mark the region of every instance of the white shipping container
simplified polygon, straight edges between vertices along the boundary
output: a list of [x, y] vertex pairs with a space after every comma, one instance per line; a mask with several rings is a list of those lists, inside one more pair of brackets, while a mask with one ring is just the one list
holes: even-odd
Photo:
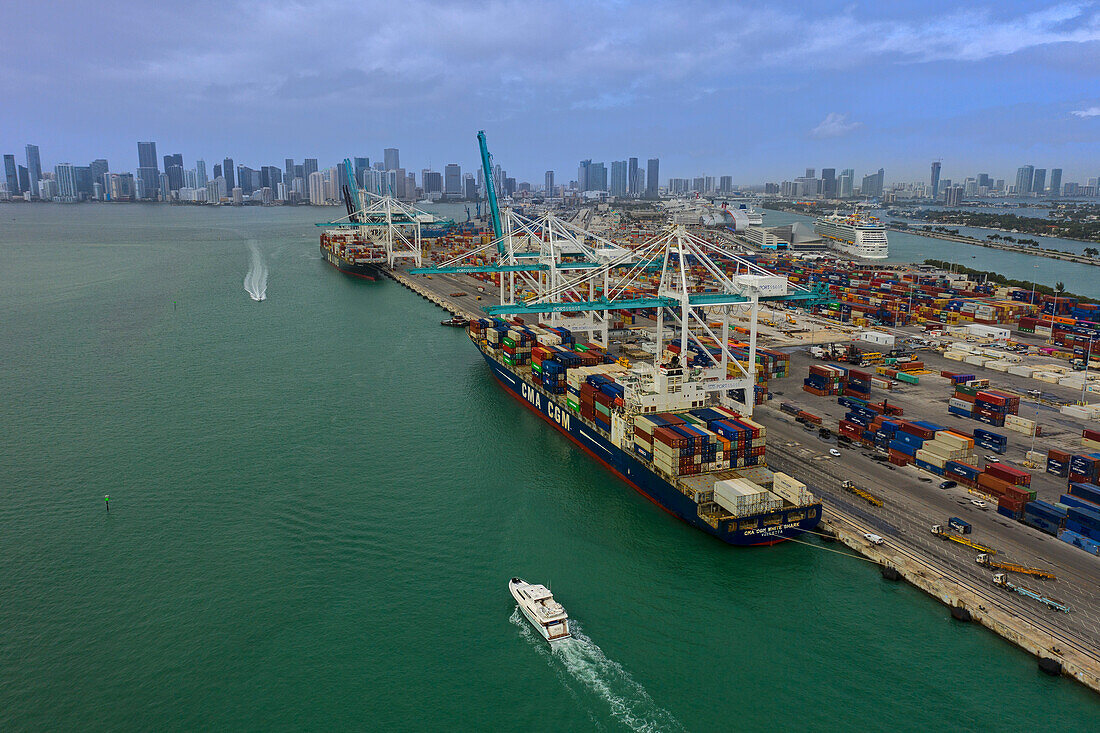
[[945, 430], [940, 430], [935, 435], [935, 442], [939, 442], [957, 449], [968, 450], [973, 447], [973, 439]]
[[985, 363], [985, 368], [1001, 372], [1007, 372], [1012, 363], [1008, 361], [998, 361], [992, 360]]
[[1062, 414], [1081, 419], [1088, 419], [1092, 416], [1092, 411], [1080, 406], [1072, 405], [1064, 405], [1059, 410]]
[[989, 360], [985, 357], [973, 355], [971, 356], [967, 356], [964, 360], [966, 363], [981, 367]]
[[947, 359], [957, 361], [962, 361], [969, 355], [965, 352], [948, 350], [944, 352], [944, 357]]
[[1015, 366], [1008, 369], [1008, 373], [1017, 376], [1032, 377], [1034, 372], [1033, 368], [1029, 366]]
[[973, 412], [973, 405], [963, 400], [956, 398], [949, 398], [949, 406], [958, 408], [963, 409], [969, 412]]
[[943, 468], [948, 459], [928, 450], [921, 449], [916, 451], [915, 458], [931, 464], [939, 468]]

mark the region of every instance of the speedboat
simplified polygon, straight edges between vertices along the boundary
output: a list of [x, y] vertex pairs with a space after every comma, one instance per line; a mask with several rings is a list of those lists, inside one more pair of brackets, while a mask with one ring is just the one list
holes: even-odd
[[570, 637], [568, 617], [562, 605], [556, 601], [548, 588], [540, 584], [532, 584], [520, 578], [512, 578], [509, 583], [509, 589], [524, 616], [547, 641], [553, 643]]

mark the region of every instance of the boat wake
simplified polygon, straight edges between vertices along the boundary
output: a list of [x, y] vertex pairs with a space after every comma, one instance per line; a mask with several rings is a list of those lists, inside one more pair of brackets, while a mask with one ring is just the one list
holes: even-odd
[[243, 281], [244, 287], [254, 301], [262, 301], [266, 299], [266, 291], [268, 275], [268, 270], [256, 241], [250, 241], [249, 246], [251, 253], [251, 266]]
[[657, 705], [642, 686], [618, 663], [608, 658], [594, 642], [582, 633], [576, 619], [570, 619], [571, 638], [556, 642], [551, 646], [533, 630], [517, 606], [509, 620], [519, 628], [524, 636], [559, 674], [560, 678], [574, 697], [579, 697], [572, 683], [579, 683], [590, 693], [602, 700], [613, 718], [630, 729], [637, 731], [656, 731], [683, 730], [683, 726], [667, 711]]

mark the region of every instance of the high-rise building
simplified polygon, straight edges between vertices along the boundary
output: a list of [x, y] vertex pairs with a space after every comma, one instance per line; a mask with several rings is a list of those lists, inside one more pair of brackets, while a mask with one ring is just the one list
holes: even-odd
[[427, 195], [433, 193], [443, 193], [443, 176], [438, 172], [424, 169], [421, 176], [423, 192]]
[[464, 187], [464, 198], [472, 200], [477, 199], [478, 195], [478, 192], [476, 180], [472, 173], [465, 174], [463, 179]]
[[352, 160], [354, 167], [354, 174], [357, 181], [362, 181], [363, 171], [370, 169], [370, 162], [369, 157], [356, 157]]
[[1016, 183], [1016, 196], [1026, 196], [1031, 192], [1033, 184], [1034, 170], [1034, 166], [1030, 165], [1026, 165], [1018, 168]]
[[931, 197], [934, 199], [938, 198], [940, 182], [941, 168], [941, 164], [938, 160], [931, 163], [931, 176], [930, 183]]
[[262, 166], [260, 173], [260, 180], [261, 188], [269, 188], [276, 191], [280, 183], [282, 183], [282, 170], [275, 166]]
[[628, 160], [628, 165], [627, 178], [628, 182], [627, 187], [627, 194], [631, 197], [638, 197], [640, 193], [638, 186], [638, 158], [631, 156]]
[[177, 191], [183, 187], [183, 159], [182, 154], [177, 153], [163, 156], [164, 168], [164, 172], [168, 179], [168, 191]]
[[240, 188], [243, 196], [251, 194], [254, 189], [252, 185], [252, 169], [247, 166], [238, 164], [236, 167], [236, 184], [235, 188]]
[[308, 180], [308, 192], [309, 200], [312, 205], [323, 205], [325, 201], [324, 176], [320, 171], [314, 171], [310, 173]]
[[1045, 192], [1046, 184], [1046, 169], [1042, 168], [1037, 168], [1034, 172], [1031, 192], [1041, 195]]
[[400, 168], [399, 155], [399, 150], [396, 148], [388, 148], [384, 150], [384, 164], [386, 170], [396, 170]]
[[462, 197], [462, 186], [461, 167], [457, 164], [449, 164], [445, 166], [444, 176], [445, 180], [445, 193], [449, 196]]
[[74, 166], [74, 172], [77, 195], [79, 199], [92, 198], [94, 191], [94, 183], [91, 168], [90, 166]]
[[30, 178], [30, 192], [35, 196], [39, 196], [39, 182], [42, 178], [42, 174], [39, 150], [38, 146], [30, 144], [26, 144], [25, 149], [27, 167]]
[[704, 177], [695, 177], [692, 182], [691, 190], [697, 192], [701, 193], [705, 191], [705, 182]]
[[866, 175], [863, 179], [860, 191], [862, 196], [874, 198], [882, 196], [884, 185], [884, 171], [881, 167], [876, 173]]
[[64, 202], [71, 202], [76, 201], [78, 197], [76, 179], [74, 167], [71, 163], [63, 163], [55, 166], [54, 177], [58, 188], [57, 193], [57, 197]]
[[806, 168], [805, 176], [804, 177], [808, 179], [816, 178], [816, 168]]
[[106, 159], [96, 159], [89, 165], [91, 177], [93, 182], [102, 184], [105, 192], [109, 191], [109, 184], [106, 177], [110, 168]]
[[156, 199], [159, 190], [160, 172], [155, 142], [138, 142], [138, 162], [137, 177], [140, 182], [140, 197], [148, 200]]
[[977, 178], [977, 182], [979, 189], [984, 188], [982, 187], [989, 189], [993, 187], [993, 183], [992, 179], [990, 175], [985, 173], [980, 173]]
[[837, 180], [837, 197], [842, 199], [851, 198], [854, 193], [854, 169], [843, 169]]
[[578, 169], [578, 190], [582, 192], [589, 190], [590, 185], [589, 180], [590, 168], [592, 164], [591, 159], [588, 159], [580, 161]]
[[554, 171], [550, 170], [545, 172], [544, 188], [548, 197], [552, 197], [555, 195], [554, 188]]
[[836, 182], [835, 169], [831, 168], [823, 168], [821, 174], [821, 192], [825, 199], [832, 199], [836, 198]]
[[948, 206], [957, 206], [963, 201], [964, 188], [961, 186], [951, 186], [945, 187], [944, 196], [944, 203]]
[[732, 192], [733, 188], [732, 181], [732, 176], [727, 175], [720, 177], [719, 192], [724, 193], [728, 193]]
[[1060, 196], [1062, 183], [1061, 181], [1062, 175], [1062, 168], [1051, 168], [1050, 183], [1050, 194], [1055, 197]]
[[232, 158], [227, 157], [223, 159], [222, 169], [222, 173], [225, 179], [227, 195], [231, 195], [233, 189], [237, 187], [234, 162]]
[[589, 190], [596, 191], [607, 191], [608, 187], [607, 182], [607, 170], [604, 164], [602, 163], [592, 163], [589, 169]]
[[628, 189], [628, 170], [627, 161], [613, 161], [611, 164], [611, 170], [610, 191], [611, 195], [619, 197], [626, 197]]
[[288, 181], [292, 180], [295, 176], [295, 166], [293, 158], [286, 158], [284, 170], [285, 178]]
[[645, 194], [647, 198], [658, 198], [659, 165], [659, 158], [652, 158], [647, 161], [646, 180]]
[[23, 192], [19, 183], [18, 172], [15, 160], [15, 156], [11, 154], [4, 154], [5, 179], [9, 194], [14, 196]]
[[305, 158], [303, 164], [302, 176], [306, 181], [308, 186], [309, 177], [315, 172], [319, 172], [318, 161], [316, 158]]
[[18, 166], [17, 164], [18, 177], [20, 189], [25, 193], [31, 191], [28, 170], [25, 166]]

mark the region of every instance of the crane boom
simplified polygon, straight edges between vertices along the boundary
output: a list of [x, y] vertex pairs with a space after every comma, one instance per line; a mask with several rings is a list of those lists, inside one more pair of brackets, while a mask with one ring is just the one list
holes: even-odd
[[487, 146], [485, 133], [482, 129], [477, 135], [482, 162], [486, 191], [489, 204], [495, 239], [498, 243], [498, 253], [503, 254], [505, 250], [500, 214], [492, 172], [491, 158]]

